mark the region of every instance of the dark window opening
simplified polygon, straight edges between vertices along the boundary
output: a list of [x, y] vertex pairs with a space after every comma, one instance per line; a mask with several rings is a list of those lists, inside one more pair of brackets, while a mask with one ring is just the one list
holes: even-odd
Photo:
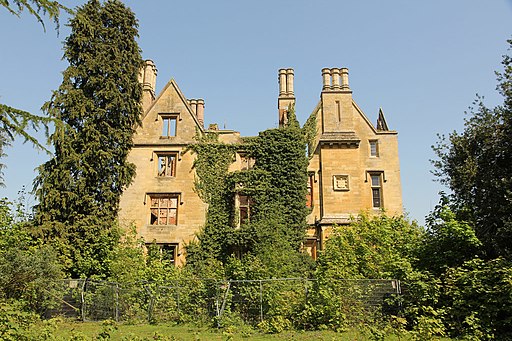
[[161, 177], [174, 177], [176, 172], [176, 163], [177, 157], [176, 153], [171, 153], [173, 154], [166, 154], [158, 155], [158, 176]]
[[374, 208], [381, 208], [382, 206], [382, 187], [381, 174], [370, 174], [371, 178], [372, 200], [373, 209]]

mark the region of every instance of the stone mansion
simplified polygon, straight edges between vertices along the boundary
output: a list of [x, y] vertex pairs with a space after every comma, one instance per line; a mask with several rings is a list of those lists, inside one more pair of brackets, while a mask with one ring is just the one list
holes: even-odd
[[[155, 93], [157, 70], [152, 60], [147, 60], [139, 78], [143, 86], [143, 112], [142, 123], [134, 136], [134, 145], [128, 160], [136, 165], [137, 173], [133, 182], [122, 195], [120, 205], [120, 222], [124, 225], [134, 224], [138, 234], [148, 243], [155, 242], [178, 266], [186, 260], [184, 246], [193, 239], [205, 223], [207, 207], [194, 190], [196, 174], [193, 166], [195, 154], [184, 152], [187, 146], [195, 142], [196, 133], [205, 134], [215, 132], [223, 143], [237, 143], [241, 141], [240, 133], [232, 130], [223, 130], [214, 125], [204, 128], [204, 100], [187, 98], [181, 91], [174, 79], [170, 80], [159, 94]], [[346, 68], [323, 68], [321, 73], [323, 82], [318, 103], [314, 110], [317, 127], [308, 168], [308, 206], [312, 209], [307, 219], [309, 226], [304, 244], [305, 250], [315, 258], [317, 249], [322, 249], [332, 227], [349, 223], [351, 217], [363, 211], [379, 213], [383, 208], [390, 215], [402, 214], [402, 202], [397, 132], [389, 129], [381, 109], [374, 126], [353, 100]], [[288, 108], [295, 103], [293, 69], [281, 69], [278, 73], [279, 84], [278, 111], [280, 126], [286, 122]], [[230, 171], [242, 170], [251, 167], [251, 160], [240, 153], [230, 167]], [[244, 203], [240, 202], [240, 214], [243, 214]]]

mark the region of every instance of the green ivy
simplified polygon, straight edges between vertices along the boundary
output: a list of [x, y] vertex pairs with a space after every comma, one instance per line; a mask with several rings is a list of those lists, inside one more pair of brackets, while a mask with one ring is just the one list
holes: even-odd
[[[232, 255], [242, 259], [244, 255], [253, 254], [263, 262], [264, 266], [274, 270], [273, 275], [281, 274], [284, 276], [300, 272], [308, 262], [299, 251], [305, 236], [307, 210], [305, 201], [307, 190], [307, 170], [308, 160], [305, 153], [306, 141], [304, 134], [292, 110], [289, 114], [288, 123], [285, 127], [263, 131], [256, 137], [244, 138], [239, 144], [227, 144], [219, 142], [218, 135], [209, 133], [197, 138], [198, 142], [188, 148], [197, 154], [194, 166], [197, 176], [195, 187], [198, 194], [208, 206], [205, 226], [198, 236], [199, 243], [191, 243], [187, 248], [187, 264], [195, 265], [211, 257], [225, 264]], [[235, 200], [237, 193], [251, 197], [250, 214], [250, 221], [240, 225], [238, 219], [239, 212], [235, 209]], [[235, 153], [242, 151], [255, 160], [253, 169], [232, 172], [228, 172], [229, 167], [235, 159]]]

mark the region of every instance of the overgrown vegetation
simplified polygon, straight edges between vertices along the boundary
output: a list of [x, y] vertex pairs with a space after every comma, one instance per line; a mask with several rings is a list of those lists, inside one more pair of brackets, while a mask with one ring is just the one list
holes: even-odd
[[[307, 146], [315, 136], [316, 120], [313, 114], [302, 128], [291, 110], [286, 127], [267, 130], [238, 144], [223, 144], [215, 134], [206, 133], [188, 151], [196, 154], [197, 193], [208, 205], [206, 223], [196, 242], [187, 246], [187, 265], [179, 270], [161, 255], [156, 245], [145, 252], [134, 231], [122, 234], [116, 225], [119, 197], [134, 175], [134, 167], [125, 160], [140, 116], [141, 89], [136, 77], [142, 63], [135, 39], [138, 28], [134, 15], [117, 0], [91, 1], [79, 8], [71, 21], [72, 35], [66, 39], [65, 55], [70, 63], [62, 84], [45, 108], [51, 117], [61, 121], [51, 138], [56, 156], [41, 167], [37, 183], [39, 203], [35, 217], [25, 215], [23, 206], [0, 200], [0, 339], [12, 340], [55, 338], [55, 322], [41, 322], [79, 282], [63, 286], [63, 277], [82, 277], [80, 298], [88, 306], [80, 311], [94, 319], [119, 318], [129, 323], [189, 323], [220, 328], [228, 338], [238, 333], [251, 337], [257, 329], [266, 333], [280, 333], [287, 330], [325, 330], [345, 331], [356, 328], [372, 341], [391, 336], [422, 341], [446, 336], [472, 340], [512, 340], [512, 261], [511, 257], [512, 215], [512, 178], [509, 171], [512, 158], [512, 58], [504, 56], [504, 72], [498, 75], [498, 90], [504, 97], [504, 104], [489, 110], [479, 98], [461, 134], [454, 132], [436, 146], [436, 173], [451, 190], [428, 217], [426, 229], [404, 218], [362, 213], [348, 226], [337, 226], [315, 263], [301, 251], [306, 225]], [[253, 169], [228, 172], [237, 155], [255, 160]], [[96, 338], [107, 339], [117, 330], [117, 324], [107, 319]], [[17, 132], [3, 123], [0, 132], [0, 148], [13, 137], [8, 132]], [[403, 289], [401, 295], [377, 291], [380, 283]], [[85, 337], [77, 333], [69, 337], [78, 340]], [[16, 5], [39, 2], [14, 1]], [[287, 281], [273, 281], [287, 276]]]
[[[307, 159], [305, 153], [305, 138], [292, 110], [287, 124], [284, 128], [267, 130], [252, 138], [247, 138], [239, 145], [229, 145], [219, 142], [216, 135], [201, 137], [198, 142], [189, 148], [198, 155], [194, 166], [198, 175], [196, 189], [205, 202], [209, 204], [205, 227], [198, 237], [200, 243], [187, 246], [187, 263], [190, 268], [195, 268], [209, 259], [219, 261], [229, 270], [243, 266], [250, 268], [257, 263], [263, 273], [278, 277], [293, 276], [304, 276], [310, 269], [309, 259], [299, 251], [304, 238], [307, 210], [305, 203], [307, 178]], [[247, 158], [254, 159], [255, 163], [253, 168], [228, 174], [228, 167], [235, 159], [235, 152], [241, 152]], [[248, 206], [243, 219], [236, 204], [243, 197], [247, 202]], [[236, 279], [236, 273], [227, 272], [228, 277]]]

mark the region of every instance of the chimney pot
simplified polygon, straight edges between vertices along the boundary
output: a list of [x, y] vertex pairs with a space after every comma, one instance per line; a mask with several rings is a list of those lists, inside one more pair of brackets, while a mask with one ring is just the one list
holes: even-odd
[[199, 124], [200, 122], [201, 127], [204, 127], [204, 113], [205, 103], [203, 99], [197, 99], [197, 109], [196, 114]]
[[349, 84], [349, 80], [348, 75], [349, 77], [349, 72], [348, 68], [341, 68], [341, 89], [344, 90], [350, 90]]
[[279, 69], [278, 73], [279, 91], [279, 96], [285, 96], [286, 94], [286, 76], [287, 70], [285, 69]]
[[193, 114], [197, 116], [197, 105], [198, 103], [196, 99], [190, 99], [188, 100], [193, 113]]
[[290, 68], [286, 70], [286, 83], [287, 83], [286, 87], [286, 91], [288, 96], [294, 96], [294, 70]]
[[340, 69], [338, 68], [333, 68], [331, 69], [332, 83], [332, 89], [335, 90], [339, 90], [341, 89], [340, 80]]
[[331, 73], [329, 68], [323, 68], [322, 70], [323, 86], [322, 90], [325, 91], [329, 90], [331, 87]]

